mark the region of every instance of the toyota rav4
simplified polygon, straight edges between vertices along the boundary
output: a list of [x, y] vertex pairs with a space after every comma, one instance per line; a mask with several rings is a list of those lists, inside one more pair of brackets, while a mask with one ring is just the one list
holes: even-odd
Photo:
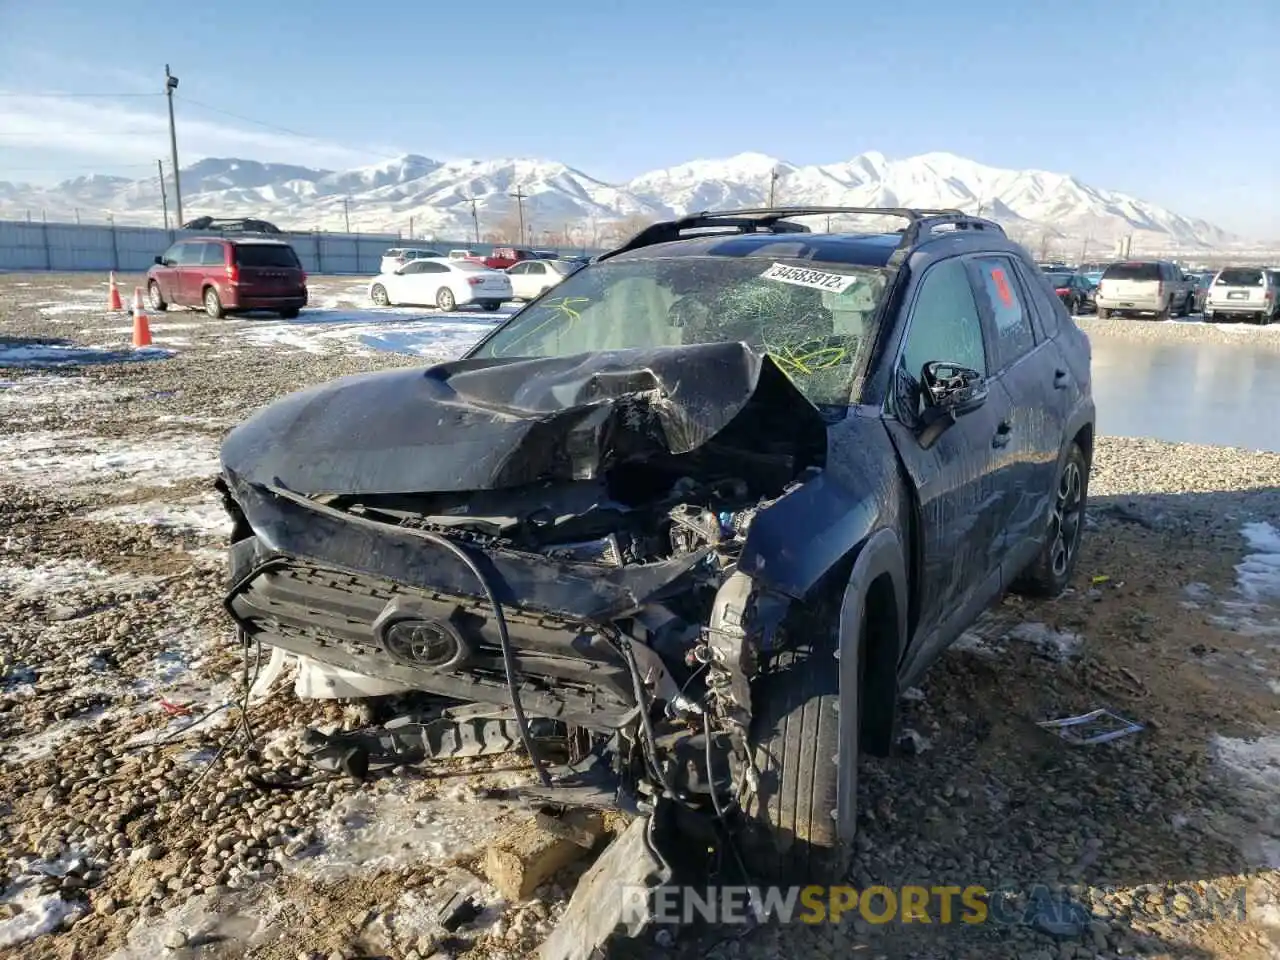
[[[239, 426], [223, 445], [221, 488], [234, 523], [228, 608], [245, 640], [296, 656], [311, 689], [341, 695], [421, 691], [512, 724], [539, 774], [526, 795], [557, 801], [680, 811], [682, 829], [732, 835], [756, 876], [838, 877], [855, 835], [858, 755], [892, 750], [898, 695], [1007, 588], [1054, 596], [1069, 583], [1081, 540], [1094, 435], [1089, 345], [1030, 256], [993, 222], [956, 212], [808, 207], [701, 214], [650, 226], [499, 325], [459, 361], [348, 377], [283, 398]], [[906, 227], [838, 235], [809, 232], [805, 216], [903, 220]]]

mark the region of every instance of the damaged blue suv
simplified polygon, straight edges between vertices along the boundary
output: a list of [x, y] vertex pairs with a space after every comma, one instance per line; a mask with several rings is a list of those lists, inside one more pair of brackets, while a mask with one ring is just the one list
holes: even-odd
[[[503, 725], [529, 754], [539, 778], [520, 791], [552, 803], [614, 806], [679, 820], [679, 833], [731, 838], [753, 875], [821, 881], [842, 876], [855, 829], [858, 755], [892, 750], [898, 695], [1006, 589], [1053, 596], [1069, 583], [1081, 540], [1094, 435], [1089, 345], [1030, 256], [994, 222], [947, 210], [805, 207], [706, 213], [653, 225], [541, 295], [455, 362], [343, 378], [287, 397], [257, 413], [226, 439], [219, 484], [234, 522], [229, 610], [246, 642], [296, 656], [311, 690], [338, 696], [422, 692], [423, 713], [399, 717], [395, 730], [424, 730], [445, 710]], [[812, 233], [801, 220], [829, 216], [872, 225], [853, 233]]]

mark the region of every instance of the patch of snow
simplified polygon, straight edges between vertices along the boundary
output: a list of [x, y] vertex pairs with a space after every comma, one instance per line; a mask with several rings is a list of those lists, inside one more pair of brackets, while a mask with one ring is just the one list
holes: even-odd
[[[249, 950], [281, 936], [274, 924], [286, 904], [273, 893], [260, 887], [224, 894], [204, 893], [190, 898], [157, 918], [136, 923], [129, 932], [126, 944], [109, 955], [109, 960], [155, 960], [159, 957], [197, 955], [205, 960], [238, 960], [250, 954]], [[186, 945], [175, 952], [171, 945], [180, 943]]]
[[1201, 582], [1192, 582], [1183, 586], [1182, 590], [1185, 596], [1194, 601], [1206, 601], [1212, 599], [1212, 591], [1208, 584]]
[[83, 437], [68, 433], [44, 431], [0, 438], [0, 480], [10, 480], [25, 485], [57, 489], [86, 485], [99, 489], [107, 484], [120, 492], [140, 486], [170, 486], [178, 481], [215, 476], [219, 467], [216, 447], [213, 439], [193, 434], [159, 434], [132, 438]]
[[984, 637], [973, 631], [964, 631], [951, 646], [952, 650], [993, 660], [999, 656], [999, 651]]
[[81, 592], [139, 592], [155, 582], [155, 578], [136, 574], [112, 574], [94, 564], [80, 560], [47, 560], [33, 567], [0, 565], [0, 590], [17, 598], [34, 598], [42, 595]]
[[1082, 641], [1079, 635], [1067, 632], [1055, 630], [1040, 622], [1024, 622], [1013, 627], [1006, 635], [1008, 639], [1030, 644], [1038, 654], [1059, 662], [1068, 660], [1078, 654]]
[[17, 908], [19, 912], [8, 919], [0, 920], [0, 949], [12, 947], [61, 928], [67, 921], [74, 922], [86, 913], [85, 904], [66, 901], [57, 892], [43, 895], [38, 892], [38, 878], [18, 878], [1, 899], [0, 903], [7, 904]]
[[15, 344], [0, 344], [0, 367], [43, 368], [158, 360], [174, 356], [173, 351], [155, 347], [125, 348], [102, 346], [81, 346], [66, 344], [32, 342]]
[[1270, 735], [1246, 739], [1231, 738], [1215, 735], [1210, 742], [1210, 751], [1214, 761], [1236, 788], [1237, 798], [1243, 805], [1252, 809], [1255, 821], [1239, 839], [1242, 853], [1251, 860], [1270, 869], [1280, 869], [1280, 820], [1274, 799], [1280, 794], [1280, 735]]
[[56, 406], [59, 410], [88, 403], [113, 402], [136, 394], [137, 392], [79, 377], [44, 374], [24, 377], [16, 380], [0, 379], [0, 411], [48, 406]]
[[107, 312], [100, 301], [86, 301], [71, 301], [65, 302], [47, 301], [34, 304], [35, 308], [42, 314], [46, 316], [57, 316], [71, 314], [96, 313], [104, 314]]
[[63, 743], [74, 736], [83, 735], [100, 721], [124, 717], [124, 711], [98, 707], [77, 716], [48, 725], [36, 733], [7, 741], [5, 764], [22, 764], [33, 760], [47, 758]]
[[456, 357], [471, 346], [509, 314], [501, 312], [491, 314], [478, 312], [426, 313], [420, 310], [393, 310], [310, 310], [295, 320], [272, 323], [255, 323], [240, 330], [240, 336], [256, 346], [293, 348], [313, 353], [344, 352], [372, 355], [377, 352], [394, 352], [438, 360]]
[[1280, 599], [1280, 532], [1268, 522], [1246, 523], [1241, 532], [1248, 545], [1254, 552], [1246, 555], [1241, 563], [1236, 566], [1238, 591], [1247, 599], [1254, 602]]
[[357, 872], [377, 872], [420, 860], [439, 861], [477, 848], [497, 832], [499, 818], [509, 809], [507, 804], [464, 800], [415, 800], [398, 784], [393, 790], [367, 791], [340, 799], [317, 824], [317, 841], [311, 854], [289, 864], [289, 868], [305, 875], [324, 878], [338, 877]]
[[[220, 502], [212, 498], [190, 498], [171, 502], [156, 500], [140, 503], [111, 505], [90, 512], [85, 517], [91, 521], [152, 526], [209, 537], [229, 537], [232, 524]], [[226, 556], [219, 553], [220, 560]]]

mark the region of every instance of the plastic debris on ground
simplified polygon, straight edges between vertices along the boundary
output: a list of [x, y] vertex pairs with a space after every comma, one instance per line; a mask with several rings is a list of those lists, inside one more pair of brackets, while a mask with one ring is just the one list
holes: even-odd
[[1060, 738], [1073, 745], [1091, 745], [1109, 742], [1145, 729], [1143, 725], [1126, 719], [1106, 709], [1097, 709], [1088, 713], [1076, 716], [1038, 722], [1040, 728], [1057, 732]]

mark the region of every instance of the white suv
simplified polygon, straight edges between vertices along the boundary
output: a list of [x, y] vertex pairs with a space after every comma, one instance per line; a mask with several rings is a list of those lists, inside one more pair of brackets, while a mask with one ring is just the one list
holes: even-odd
[[1174, 316], [1187, 316], [1191, 311], [1194, 298], [1194, 283], [1186, 278], [1181, 268], [1169, 261], [1151, 260], [1147, 261], [1123, 261], [1110, 264], [1103, 273], [1095, 294], [1097, 315], [1101, 320], [1111, 316], [1154, 315], [1156, 319], [1166, 320]]
[[1219, 271], [1208, 288], [1204, 309], [1204, 318], [1208, 323], [1216, 320], [1253, 318], [1265, 325], [1276, 320], [1280, 314], [1280, 270], [1261, 267], [1228, 267]]

